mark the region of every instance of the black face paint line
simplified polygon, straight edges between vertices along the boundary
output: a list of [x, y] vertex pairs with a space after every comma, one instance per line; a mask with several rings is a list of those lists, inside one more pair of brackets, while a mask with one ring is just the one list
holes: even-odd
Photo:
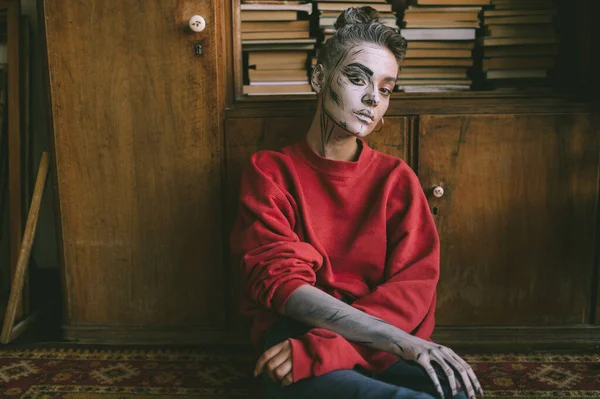
[[[328, 119], [335, 121], [330, 117], [325, 108], [325, 103], [324, 98], [321, 102], [321, 109], [320, 128], [321, 132], [322, 152], [324, 157], [325, 154], [326, 145], [331, 137], [336, 121], [332, 126], [329, 132], [327, 132], [328, 124]], [[350, 50], [346, 50], [341, 56], [336, 63], [332, 70], [328, 75], [328, 77], [323, 87], [329, 94], [331, 97], [331, 91], [330, 89], [332, 85], [333, 75], [334, 75], [333, 71], [337, 70], [342, 62], [347, 56]], [[339, 95], [335, 93], [340, 101]]]
[[[329, 132], [326, 136], [327, 141], [325, 142], [328, 142], [331, 137], [333, 130], [335, 126], [336, 125], [342, 128], [351, 134], [356, 135], [360, 133], [361, 132], [354, 132], [349, 130], [348, 122], [346, 121], [339, 121], [335, 120], [333, 116], [328, 113], [326, 109], [323, 108], [323, 112], [327, 115], [328, 119], [332, 122], [332, 126]], [[361, 129], [363, 128], [361, 125]]]
[[321, 131], [321, 145], [322, 155], [325, 156], [325, 145], [326, 133], [327, 115], [325, 114], [325, 110], [324, 101], [321, 101], [321, 121], [320, 125]]
[[372, 77], [374, 73], [371, 69], [364, 65], [360, 63], [351, 63], [346, 66], [346, 68], [353, 67], [354, 67], [358, 68], [364, 72], [367, 76]]
[[329, 93], [332, 100], [336, 103], [338, 107], [343, 110], [344, 109], [344, 105], [342, 100], [337, 93], [332, 87], [329, 88]]
[[351, 55], [351, 57], [354, 57], [364, 52], [364, 49], [360, 48], [360, 49], [354, 51]]
[[321, 107], [321, 145], [322, 156], [325, 157], [326, 155], [326, 144], [330, 141], [333, 131], [335, 127], [335, 123], [332, 123], [330, 129], [328, 123], [328, 119], [333, 121], [333, 118], [328, 114], [326, 110], [323, 101]]
[[370, 92], [369, 92], [365, 90], [364, 94], [362, 98], [364, 103], [368, 103], [372, 105], [376, 105], [380, 102], [378, 101], [376, 102], [373, 97], [375, 96], [371, 93], [373, 93], [377, 90], [375, 82], [371, 81], [370, 80], [366, 87], [370, 87]]
[[329, 143], [330, 140], [334, 129], [336, 127], [333, 124], [332, 125], [326, 138], [326, 143]]
[[342, 69], [342, 73], [347, 80], [351, 83], [357, 86], [364, 86], [369, 83], [372, 83], [373, 77], [373, 71], [369, 68], [359, 63], [353, 63], [347, 65]]

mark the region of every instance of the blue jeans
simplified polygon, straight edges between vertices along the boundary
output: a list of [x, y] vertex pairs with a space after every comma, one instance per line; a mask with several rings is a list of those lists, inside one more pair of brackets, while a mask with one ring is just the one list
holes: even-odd
[[[420, 365], [400, 360], [381, 373], [374, 374], [358, 368], [350, 370], [337, 370], [318, 377], [304, 379], [283, 388], [271, 379], [266, 372], [262, 374], [262, 381], [267, 399], [410, 399], [429, 399], [438, 398], [435, 388], [429, 376]], [[265, 337], [265, 350], [289, 338], [299, 337], [308, 331], [309, 327], [286, 317], [281, 318], [270, 328]], [[445, 374], [438, 372], [438, 376], [446, 399], [452, 398], [451, 391]], [[467, 399], [463, 392], [459, 392], [454, 399]]]

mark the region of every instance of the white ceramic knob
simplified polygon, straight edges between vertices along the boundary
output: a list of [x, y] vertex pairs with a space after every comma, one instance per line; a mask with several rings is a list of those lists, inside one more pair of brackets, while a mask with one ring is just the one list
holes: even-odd
[[433, 195], [437, 198], [441, 198], [444, 194], [444, 190], [441, 186], [437, 186], [433, 188]]
[[201, 32], [205, 29], [206, 25], [206, 21], [203, 17], [198, 15], [195, 15], [191, 17], [189, 21], [189, 25], [190, 29], [194, 32]]

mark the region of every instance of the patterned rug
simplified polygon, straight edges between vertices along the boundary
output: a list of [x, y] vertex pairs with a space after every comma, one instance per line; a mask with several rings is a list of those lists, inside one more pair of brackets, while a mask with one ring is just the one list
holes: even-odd
[[[0, 398], [50, 399], [55, 398], [84, 399], [125, 399], [244, 398], [260, 398], [257, 382], [251, 375], [256, 356], [248, 350], [187, 348], [169, 349], [61, 345], [50, 347], [22, 348], [0, 347]], [[568, 355], [549, 354], [519, 355], [496, 354], [492, 355], [466, 355], [465, 359], [475, 370], [483, 386], [487, 398], [557, 398], [600, 398], [600, 354]]]

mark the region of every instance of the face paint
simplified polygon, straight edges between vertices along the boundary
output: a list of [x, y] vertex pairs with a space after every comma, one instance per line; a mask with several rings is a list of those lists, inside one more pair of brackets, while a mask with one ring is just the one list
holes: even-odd
[[[354, 136], [365, 137], [374, 129], [387, 110], [391, 93], [394, 87], [398, 70], [398, 65], [396, 59], [388, 49], [372, 44], [364, 44], [353, 48], [344, 55], [337, 66], [329, 75], [325, 85], [325, 91], [323, 97], [323, 111], [335, 124]], [[324, 133], [324, 142], [328, 142], [331, 131]]]

